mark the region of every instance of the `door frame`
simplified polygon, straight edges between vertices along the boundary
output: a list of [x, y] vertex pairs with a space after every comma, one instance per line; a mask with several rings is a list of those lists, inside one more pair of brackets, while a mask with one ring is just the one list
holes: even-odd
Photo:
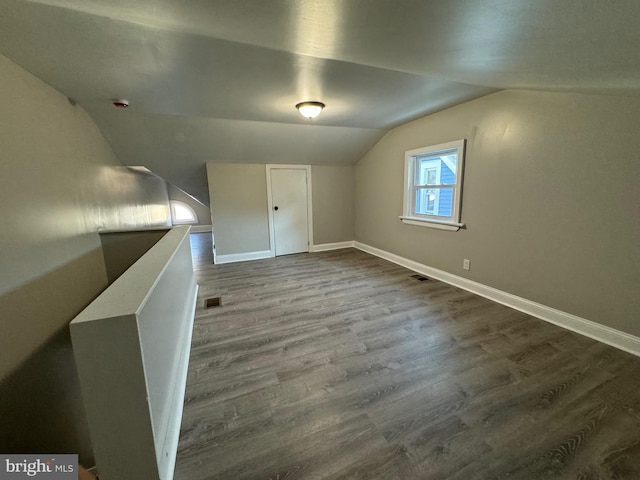
[[285, 169], [306, 170], [307, 189], [307, 224], [309, 248], [309, 253], [312, 249], [313, 245], [313, 229], [312, 206], [312, 193], [311, 170], [311, 165], [283, 164], [266, 164], [267, 201], [269, 227], [270, 249], [271, 257], [275, 257], [275, 239], [273, 205], [271, 179], [271, 171], [278, 169]]

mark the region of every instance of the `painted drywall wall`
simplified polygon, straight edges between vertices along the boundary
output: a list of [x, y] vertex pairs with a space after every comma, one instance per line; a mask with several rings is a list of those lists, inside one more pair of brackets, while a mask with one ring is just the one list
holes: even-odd
[[313, 227], [314, 233], [314, 244], [318, 245], [350, 241], [354, 239], [354, 166], [326, 166], [313, 165], [312, 170]]
[[155, 229], [151, 230], [147, 230], [120, 232], [105, 232], [100, 234], [100, 238], [107, 278], [109, 285], [117, 279], [162, 238], [170, 230], [166, 229]]
[[107, 277], [98, 234], [98, 230], [117, 230], [169, 225], [168, 199], [164, 180], [134, 172], [120, 164], [103, 137], [85, 111], [5, 57], [0, 56], [0, 90], [6, 93], [0, 115], [0, 203], [2, 210], [2, 225], [0, 229], [0, 416], [4, 420], [0, 435], [0, 451], [9, 452], [55, 451], [78, 452], [85, 462], [91, 463], [91, 453], [68, 333], [68, 323], [107, 286]]
[[[635, 335], [640, 335], [640, 209], [640, 136], [636, 133], [640, 119], [640, 98], [632, 98], [524, 91], [502, 91], [423, 118], [393, 129], [356, 164], [355, 240], [407, 258], [599, 323]], [[403, 224], [397, 217], [402, 214], [403, 155], [406, 150], [461, 139], [468, 139], [465, 171], [462, 217], [467, 229], [450, 232]], [[471, 271], [463, 271], [462, 266], [464, 258], [471, 260]]]
[[266, 173], [265, 166], [260, 164], [237, 164], [207, 163], [207, 172], [216, 254], [221, 255], [265, 251], [269, 251], [269, 236], [267, 202]]
[[181, 189], [170, 183], [167, 183], [169, 201], [178, 201], [186, 204], [192, 208], [198, 218], [198, 222], [192, 225], [205, 226], [211, 226], [211, 212], [209, 207], [205, 205], [195, 198], [185, 192]]
[[[269, 234], [266, 177], [266, 166], [262, 164], [236, 164], [208, 163], [207, 168], [216, 253], [222, 255], [262, 252], [269, 250]], [[333, 243], [353, 240], [353, 189], [354, 175], [352, 166], [312, 166], [312, 182], [313, 228], [314, 244]]]

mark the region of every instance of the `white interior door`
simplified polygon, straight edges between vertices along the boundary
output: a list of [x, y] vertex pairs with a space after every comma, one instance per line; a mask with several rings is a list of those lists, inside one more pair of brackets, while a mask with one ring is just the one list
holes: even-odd
[[309, 251], [307, 172], [307, 169], [285, 168], [275, 168], [270, 171], [274, 239], [276, 256], [305, 252]]

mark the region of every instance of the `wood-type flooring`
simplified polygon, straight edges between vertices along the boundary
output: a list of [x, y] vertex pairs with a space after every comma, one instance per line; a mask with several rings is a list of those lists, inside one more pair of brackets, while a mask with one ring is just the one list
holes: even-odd
[[[354, 249], [295, 255], [235, 264], [211, 265], [210, 234], [193, 234], [192, 245], [200, 288], [175, 480], [440, 479], [472, 480], [499, 479], [640, 479], [640, 358], [626, 353], [438, 281], [412, 279], [414, 272]], [[221, 306], [204, 310], [207, 297], [221, 297]]]

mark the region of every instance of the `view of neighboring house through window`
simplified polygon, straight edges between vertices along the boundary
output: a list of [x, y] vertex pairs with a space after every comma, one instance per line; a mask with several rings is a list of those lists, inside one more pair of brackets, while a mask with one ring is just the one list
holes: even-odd
[[460, 215], [462, 178], [465, 141], [459, 140], [454, 142], [408, 151], [405, 155], [405, 191], [403, 220], [407, 223], [427, 222], [453, 226], [459, 229]]

